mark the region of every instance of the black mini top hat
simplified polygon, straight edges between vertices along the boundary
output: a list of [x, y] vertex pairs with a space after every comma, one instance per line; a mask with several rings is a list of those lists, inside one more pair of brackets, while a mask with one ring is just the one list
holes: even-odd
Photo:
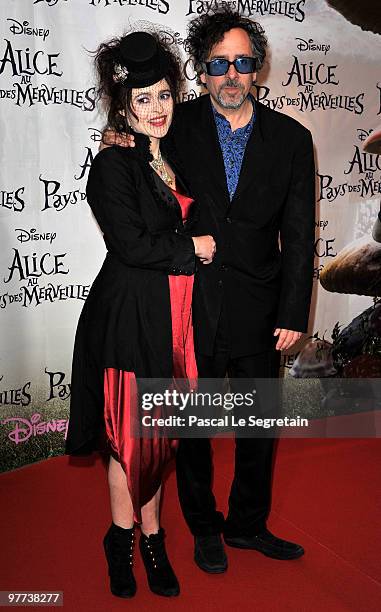
[[119, 59], [114, 67], [114, 81], [119, 82], [128, 87], [138, 88], [150, 86], [164, 78], [168, 72], [170, 65], [168, 53], [160, 46], [152, 35], [146, 32], [134, 32], [122, 38], [119, 49]]

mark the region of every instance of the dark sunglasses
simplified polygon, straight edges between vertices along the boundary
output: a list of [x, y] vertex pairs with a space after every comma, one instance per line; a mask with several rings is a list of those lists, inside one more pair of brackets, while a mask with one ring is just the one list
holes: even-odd
[[230, 65], [234, 65], [236, 72], [243, 74], [247, 74], [255, 72], [256, 66], [256, 58], [250, 57], [240, 57], [232, 61], [222, 58], [217, 58], [211, 61], [203, 63], [203, 67], [207, 74], [211, 76], [220, 76], [224, 75], [228, 72]]

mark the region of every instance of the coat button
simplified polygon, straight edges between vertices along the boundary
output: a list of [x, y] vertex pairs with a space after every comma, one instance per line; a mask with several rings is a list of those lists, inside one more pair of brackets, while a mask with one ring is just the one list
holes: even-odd
[[231, 222], [232, 224], [232, 219], [230, 217], [226, 217], [226, 222], [230, 224]]

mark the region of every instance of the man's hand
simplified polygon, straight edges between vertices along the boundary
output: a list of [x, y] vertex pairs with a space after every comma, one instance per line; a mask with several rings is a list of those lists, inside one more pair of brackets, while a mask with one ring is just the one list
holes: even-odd
[[285, 350], [289, 348], [295, 344], [299, 339], [303, 333], [290, 330], [280, 328], [276, 328], [274, 332], [273, 336], [279, 336], [276, 346], [276, 350]]
[[216, 244], [212, 236], [208, 235], [192, 237], [194, 243], [195, 251], [196, 256], [199, 257], [200, 261], [204, 264], [210, 264], [212, 261], [216, 251]]
[[114, 145], [118, 145], [124, 147], [135, 147], [134, 137], [132, 134], [118, 133], [111, 129], [106, 129], [103, 133], [101, 142], [99, 146], [99, 151], [110, 146]]

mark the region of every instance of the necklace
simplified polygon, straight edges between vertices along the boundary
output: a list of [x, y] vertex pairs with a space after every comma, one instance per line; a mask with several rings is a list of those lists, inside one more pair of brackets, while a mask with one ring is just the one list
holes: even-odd
[[158, 154], [157, 158], [150, 162], [151, 167], [159, 174], [161, 178], [166, 184], [170, 186], [173, 182], [172, 178], [167, 171], [164, 160], [163, 159], [160, 150], [160, 148]]

